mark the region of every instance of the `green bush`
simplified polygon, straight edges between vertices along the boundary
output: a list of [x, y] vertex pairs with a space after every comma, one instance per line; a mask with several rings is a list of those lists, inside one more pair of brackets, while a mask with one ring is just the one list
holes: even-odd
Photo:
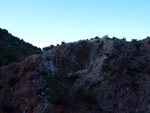
[[50, 90], [49, 94], [50, 98], [50, 101], [56, 104], [63, 102], [65, 95], [66, 97], [67, 91], [66, 82], [66, 78], [67, 72], [65, 71], [66, 70], [60, 69], [56, 71], [55, 72], [50, 78]]
[[15, 85], [17, 81], [17, 77], [16, 76], [13, 76], [9, 77], [8, 81], [8, 85], [11, 87], [15, 86]]

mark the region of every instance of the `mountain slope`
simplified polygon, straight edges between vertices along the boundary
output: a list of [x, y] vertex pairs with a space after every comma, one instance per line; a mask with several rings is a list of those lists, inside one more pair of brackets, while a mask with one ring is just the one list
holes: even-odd
[[23, 41], [24, 40], [21, 40], [18, 38], [11, 35], [7, 30], [3, 29], [0, 28], [0, 66], [5, 65], [3, 64], [8, 64], [14, 62], [23, 60], [24, 58], [28, 56], [33, 54], [40, 53], [41, 51], [40, 49], [28, 43]]
[[150, 83], [150, 70], [149, 72], [150, 64], [150, 40], [149, 38], [139, 41], [134, 40], [130, 42], [114, 38], [113, 39], [106, 38], [102, 39], [95, 39], [83, 41], [79, 41], [74, 43], [68, 43], [55, 47], [37, 55], [33, 55], [18, 63], [13, 63], [13, 64], [0, 67], [0, 103], [1, 112], [5, 112], [9, 113], [13, 112], [18, 113], [24, 112], [33, 113], [149, 113], [150, 111], [149, 107]]

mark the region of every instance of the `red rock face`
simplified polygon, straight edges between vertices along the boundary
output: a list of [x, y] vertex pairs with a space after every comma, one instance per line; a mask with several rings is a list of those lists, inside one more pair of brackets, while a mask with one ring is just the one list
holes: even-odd
[[[34, 85], [30, 79], [29, 81], [30, 77], [34, 76], [35, 72], [36, 64], [35, 60], [35, 56], [32, 56], [25, 59], [25, 60], [19, 63], [15, 63], [11, 65], [7, 66], [4, 66], [0, 68], [1, 74], [1, 82], [3, 86], [2, 90], [1, 88], [1, 93], [0, 93], [3, 98], [1, 98], [1, 102], [9, 104], [7, 105], [12, 107], [11, 111], [12, 110], [14, 110], [14, 112], [23, 112], [33, 113], [33, 109], [35, 106], [36, 102], [40, 101], [39, 100], [39, 98], [37, 94], [36, 95], [36, 90], [39, 86], [40, 88], [40, 83], [37, 79], [37, 81], [34, 81], [38, 84]], [[17, 81], [14, 87], [10, 87], [8, 83], [8, 81], [11, 76], [16, 76], [17, 80]], [[4, 99], [5, 98], [7, 99]]]
[[142, 49], [148, 52], [150, 52], [150, 38], [145, 38], [147, 39], [141, 40], [142, 44]]
[[[143, 113], [150, 113], [149, 104], [149, 97], [150, 91], [149, 87], [150, 81], [149, 72], [150, 64], [150, 54], [149, 39], [141, 40], [142, 44], [141, 48], [134, 47], [131, 43], [116, 39], [94, 39], [89, 41], [81, 41], [74, 43], [70, 43], [55, 47], [54, 48], [44, 52], [42, 54], [30, 56], [24, 60], [18, 63], [14, 63], [10, 65], [7, 65], [0, 67], [0, 113], [11, 113], [101, 113], [128, 113], [132, 112]], [[52, 77], [57, 75], [53, 72], [55, 72], [55, 70], [62, 68], [68, 72], [67, 76], [62, 78], [58, 75], [57, 79]], [[64, 97], [59, 99], [53, 99], [59, 95]], [[59, 73], [60, 75], [63, 73]]]

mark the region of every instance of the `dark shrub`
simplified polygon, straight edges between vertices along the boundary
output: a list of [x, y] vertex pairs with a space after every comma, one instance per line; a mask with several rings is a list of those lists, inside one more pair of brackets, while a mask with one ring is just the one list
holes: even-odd
[[0, 89], [4, 87], [2, 86], [4, 85], [0, 84]]
[[12, 35], [5, 29], [0, 29], [0, 66], [8, 64], [12, 64], [10, 63], [19, 61], [23, 60], [26, 57], [33, 54], [37, 54], [41, 52], [41, 49], [36, 47], [29, 43], [19, 39], [19, 38], [16, 37]]
[[16, 76], [13, 76], [9, 77], [8, 81], [8, 85], [11, 87], [15, 86], [15, 85], [17, 81], [17, 77]]
[[97, 36], [93, 39], [99, 39], [99, 36]]
[[50, 78], [50, 90], [49, 95], [50, 93], [49, 97], [50, 95], [50, 101], [56, 104], [58, 104], [62, 102], [63, 102], [65, 96], [66, 96], [67, 91], [66, 82], [65, 84], [66, 80], [65, 82], [67, 73], [65, 70], [61, 69], [60, 69], [56, 71], [55, 72]]
[[134, 88], [138, 88], [139, 86], [140, 85], [136, 82], [131, 82], [131, 87]]
[[132, 39], [131, 43], [133, 43], [131, 44], [137, 48], [141, 47], [141, 45], [142, 45], [140, 41], [137, 41], [137, 39]]
[[61, 43], [62, 45], [65, 44], [65, 41], [62, 41]]
[[3, 101], [3, 102], [0, 103], [0, 106], [4, 113], [13, 113], [13, 107], [8, 103]]
[[43, 50], [49, 50], [54, 48], [56, 46], [53, 45], [49, 45], [51, 46], [45, 47], [44, 46]]
[[122, 38], [123, 41], [126, 41], [126, 38]]
[[96, 103], [96, 99], [92, 93], [88, 91], [83, 91], [82, 94], [82, 100], [88, 103]]

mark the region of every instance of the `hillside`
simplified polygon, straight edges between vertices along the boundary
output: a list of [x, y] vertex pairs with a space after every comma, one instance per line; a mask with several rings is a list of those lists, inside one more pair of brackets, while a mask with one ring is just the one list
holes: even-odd
[[140, 41], [134, 40], [128, 42], [124, 39], [111, 38], [106, 37], [102, 39], [98, 38], [90, 40], [85, 40], [72, 43], [67, 43], [59, 45], [47, 50], [40, 54], [36, 54], [28, 57], [20, 62], [7, 65], [0, 67], [0, 112], [3, 113], [150, 113], [150, 97], [149, 99], [150, 91], [150, 38], [145, 39]]
[[0, 66], [14, 62], [23, 60], [26, 57], [33, 54], [40, 53], [41, 51], [42, 50], [32, 45], [31, 44], [19, 39], [19, 38], [16, 37], [10, 34], [7, 30], [3, 29], [0, 28]]

